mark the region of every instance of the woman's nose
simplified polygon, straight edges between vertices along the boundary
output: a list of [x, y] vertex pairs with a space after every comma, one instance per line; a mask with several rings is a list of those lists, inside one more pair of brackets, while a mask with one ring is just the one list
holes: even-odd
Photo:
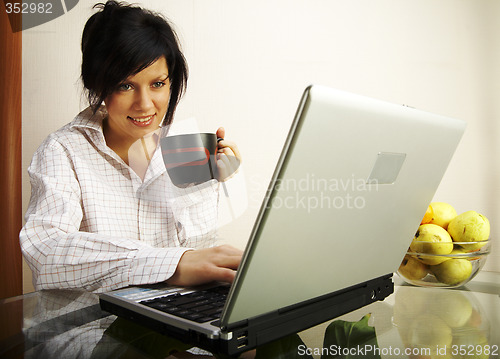
[[142, 111], [147, 110], [153, 107], [153, 100], [151, 95], [148, 90], [140, 90], [142, 91], [137, 91], [136, 94], [134, 104], [136, 110], [140, 110]]

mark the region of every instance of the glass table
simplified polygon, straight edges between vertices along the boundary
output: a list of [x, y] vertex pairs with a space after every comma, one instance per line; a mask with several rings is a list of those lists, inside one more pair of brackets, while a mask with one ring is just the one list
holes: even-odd
[[[241, 358], [424, 358], [500, 358], [500, 273], [481, 272], [471, 282], [458, 289], [424, 288], [407, 285], [396, 274], [394, 278], [395, 288], [394, 293], [385, 299], [278, 341], [242, 354]], [[211, 354], [150, 330], [144, 327], [101, 311], [97, 295], [85, 292], [58, 290], [36, 292], [16, 297], [0, 300], [0, 358], [208, 358], [212, 357], [223, 358], [220, 354]]]

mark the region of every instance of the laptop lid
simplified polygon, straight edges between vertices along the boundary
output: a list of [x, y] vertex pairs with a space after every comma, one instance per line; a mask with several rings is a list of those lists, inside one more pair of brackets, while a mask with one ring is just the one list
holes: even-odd
[[321, 86], [313, 85], [305, 90], [281, 155], [253, 229], [221, 319], [221, 325], [225, 326], [352, 286], [396, 271], [440, 182], [465, 129], [465, 122]]

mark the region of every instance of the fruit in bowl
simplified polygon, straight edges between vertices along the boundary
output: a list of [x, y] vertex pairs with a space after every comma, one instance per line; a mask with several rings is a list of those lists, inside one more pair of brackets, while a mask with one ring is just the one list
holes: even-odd
[[[474, 211], [467, 211], [454, 218], [449, 224], [448, 231], [456, 242], [470, 242], [470, 244], [462, 243], [463, 248], [471, 251], [476, 250], [481, 248], [483, 243], [488, 240], [490, 232], [490, 225], [488, 219], [484, 216]], [[479, 244], [474, 244], [473, 242], [477, 242]]]
[[452, 286], [457, 285], [462, 283], [468, 279], [472, 273], [472, 265], [470, 260], [465, 258], [449, 258], [449, 259], [437, 265], [432, 268], [432, 273], [436, 278], [440, 282]]
[[447, 229], [449, 224], [457, 215], [457, 213], [453, 206], [445, 202], [434, 202], [429, 205], [428, 211], [431, 211], [433, 214], [429, 222], [427, 223], [435, 224]]
[[[443, 254], [449, 254], [453, 249], [453, 242], [449, 233], [443, 228], [435, 224], [421, 224], [417, 231], [414, 239], [410, 245], [410, 251], [420, 254], [417, 257], [422, 263], [430, 265], [436, 265], [446, 260], [446, 258], [438, 255]], [[429, 255], [424, 254], [431, 254]]]
[[433, 202], [429, 206], [402, 262], [397, 273], [408, 283], [420, 286], [445, 287], [459, 287], [471, 280], [482, 268], [490, 251], [490, 243], [489, 239], [490, 225], [486, 217], [474, 211], [468, 211], [457, 215], [455, 209], [449, 204], [442, 202]]

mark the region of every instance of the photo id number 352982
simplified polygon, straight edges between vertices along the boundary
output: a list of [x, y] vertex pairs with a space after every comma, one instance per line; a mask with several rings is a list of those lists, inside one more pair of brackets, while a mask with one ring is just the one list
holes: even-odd
[[9, 14], [20, 14], [18, 13], [25, 14], [52, 14], [52, 3], [46, 3], [24, 2], [20, 3], [16, 2], [15, 3], [5, 2], [6, 12]]

